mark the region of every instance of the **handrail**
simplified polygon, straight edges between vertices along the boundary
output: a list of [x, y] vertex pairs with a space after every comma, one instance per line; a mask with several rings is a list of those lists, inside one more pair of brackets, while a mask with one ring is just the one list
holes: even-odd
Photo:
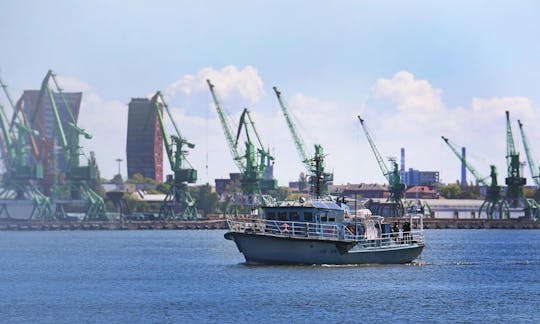
[[246, 233], [303, 239], [333, 240], [337, 240], [345, 242], [361, 242], [364, 247], [374, 247], [404, 245], [414, 243], [424, 244], [424, 237], [422, 228], [414, 228], [409, 231], [403, 232], [403, 231], [388, 233], [379, 233], [374, 237], [363, 232], [359, 233], [356, 232], [355, 223], [317, 223], [255, 219], [231, 219], [227, 219], [229, 229], [234, 232]]

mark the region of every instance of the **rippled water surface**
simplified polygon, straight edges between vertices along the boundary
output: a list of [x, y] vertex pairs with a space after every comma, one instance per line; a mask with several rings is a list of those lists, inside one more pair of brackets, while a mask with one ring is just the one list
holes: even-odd
[[387, 322], [395, 320], [401, 322], [540, 322], [540, 230], [426, 230], [426, 247], [420, 259], [409, 265], [372, 266], [247, 266], [233, 242], [223, 239], [224, 231], [140, 231], [0, 232], [0, 322], [64, 323], [85, 322], [158, 322], [162, 323], [211, 322], [227, 323], [248, 321], [253, 322]]

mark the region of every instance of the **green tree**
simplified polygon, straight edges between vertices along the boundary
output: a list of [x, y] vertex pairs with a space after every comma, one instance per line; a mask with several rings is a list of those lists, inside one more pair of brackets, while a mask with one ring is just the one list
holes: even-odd
[[269, 191], [269, 194], [277, 200], [279, 201], [283, 201], [288, 199], [288, 198], [292, 193], [290, 188], [282, 186], [281, 186], [277, 188], [277, 189]]
[[155, 184], [156, 182], [154, 179], [150, 178], [145, 178], [142, 174], [138, 173], [135, 173], [132, 178], [129, 179], [125, 182], [136, 184]]
[[448, 199], [457, 199], [461, 197], [462, 193], [461, 189], [459, 185], [460, 184], [449, 184], [445, 185], [442, 185], [438, 190], [441, 196], [442, 196]]
[[202, 212], [202, 216], [205, 217], [209, 214], [214, 213], [219, 213], [218, 207], [219, 203], [219, 198], [217, 194], [209, 184], [207, 184], [195, 187], [189, 187], [189, 191], [194, 199], [198, 210]]
[[171, 183], [167, 182], [163, 183], [161, 183], [157, 185], [156, 190], [162, 193], [166, 194], [170, 191], [171, 185]]
[[106, 193], [104, 188], [102, 185], [99, 168], [97, 164], [97, 161], [95, 156], [95, 152], [91, 151], [90, 153], [90, 157], [88, 162], [88, 166], [90, 167], [94, 167], [96, 171], [96, 178], [89, 181], [89, 184], [92, 190], [94, 191], [103, 198], [105, 198]]
[[111, 182], [118, 185], [123, 184], [124, 181], [122, 176], [121, 174], [117, 174], [112, 178]]

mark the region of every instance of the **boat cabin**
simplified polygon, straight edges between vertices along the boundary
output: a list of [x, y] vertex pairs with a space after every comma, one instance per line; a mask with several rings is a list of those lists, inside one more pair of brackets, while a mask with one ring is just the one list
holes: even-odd
[[290, 222], [325, 223], [340, 223], [344, 221], [346, 217], [350, 214], [350, 210], [348, 206], [344, 204], [339, 204], [332, 201], [310, 201], [306, 202], [281, 202], [278, 206], [264, 207], [264, 217], [266, 220], [270, 220]]

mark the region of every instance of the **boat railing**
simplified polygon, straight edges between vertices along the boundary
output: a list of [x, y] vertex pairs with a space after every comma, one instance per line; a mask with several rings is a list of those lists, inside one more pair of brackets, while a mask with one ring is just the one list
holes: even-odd
[[227, 219], [228, 225], [230, 230], [235, 232], [261, 234], [268, 234], [285, 237], [304, 238], [326, 240], [335, 240], [355, 242], [361, 242], [366, 247], [375, 247], [416, 243], [424, 243], [423, 228], [413, 228], [409, 231], [403, 231], [387, 233], [380, 233], [380, 228], [377, 233], [356, 232], [362, 227], [356, 227], [355, 224], [339, 223], [315, 223], [303, 222], [283, 221], [259, 219]]

